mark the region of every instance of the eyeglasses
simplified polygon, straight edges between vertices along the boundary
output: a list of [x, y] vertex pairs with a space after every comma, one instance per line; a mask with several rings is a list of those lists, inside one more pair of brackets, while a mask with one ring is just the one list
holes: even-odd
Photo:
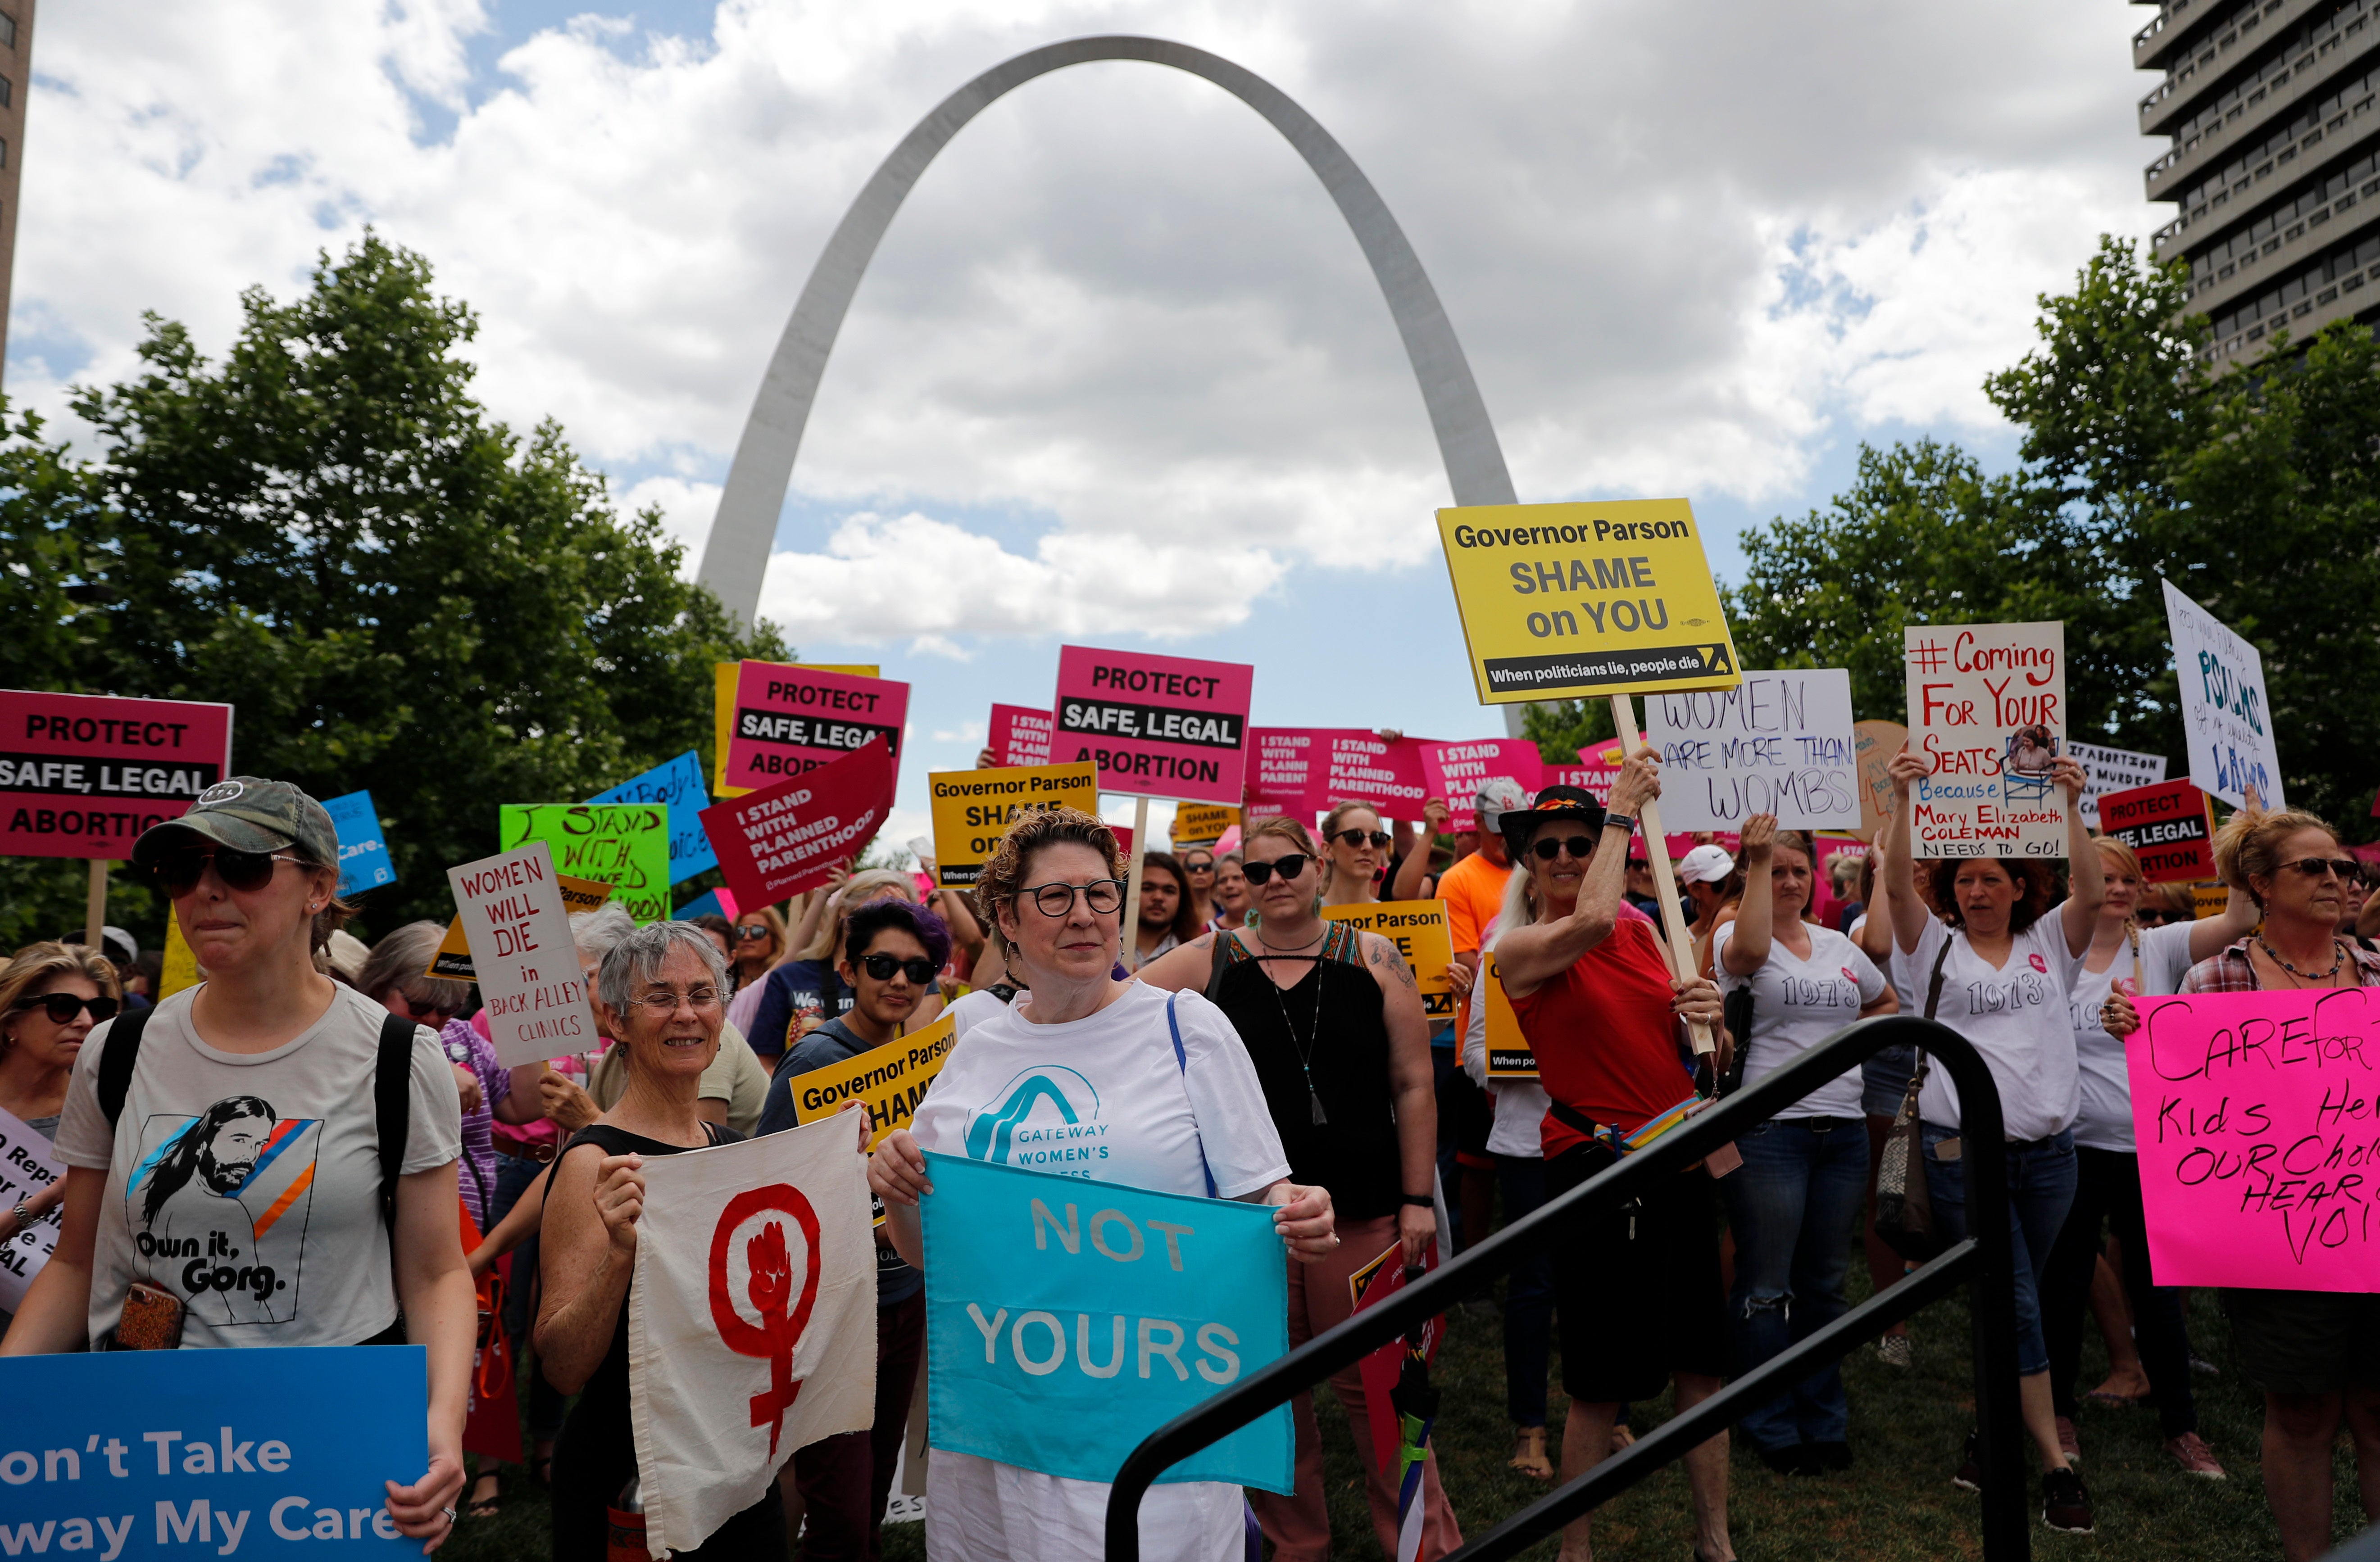
[[94, 1023], [105, 1022], [115, 1015], [119, 1007], [116, 999], [102, 996], [87, 999], [69, 993], [51, 993], [19, 999], [13, 1007], [12, 1011], [20, 1012], [39, 1007], [44, 1010], [49, 1020], [57, 1025], [70, 1024], [87, 1008]]
[[186, 847], [169, 851], [158, 856], [152, 869], [154, 878], [169, 898], [177, 900], [194, 891], [211, 861], [220, 879], [231, 890], [248, 892], [260, 890], [272, 879], [274, 863], [285, 862], [307, 866], [302, 858], [286, 853], [255, 854], [220, 847], [211, 850]]
[[2143, 907], [2135, 913], [2135, 920], [2143, 926], [2154, 926], [2165, 925], [2169, 914], [2161, 909]]
[[770, 930], [766, 926], [758, 925], [739, 927], [735, 931], [738, 941], [764, 939], [770, 936]]
[[632, 1006], [645, 1009], [653, 1018], [665, 1018], [674, 1013], [682, 1003], [699, 1014], [720, 1008], [721, 997], [717, 989], [705, 987], [691, 989], [683, 994], [666, 991], [650, 992], [629, 999]]
[[1270, 862], [1250, 860], [1244, 864], [1243, 870], [1249, 882], [1257, 886], [1264, 886], [1278, 873], [1284, 882], [1300, 878], [1313, 859], [1305, 854], [1287, 854]]
[[2311, 878], [2319, 878], [2329, 873], [2335, 873], [2343, 880], [2353, 882], [2358, 879], [2362, 866], [2357, 859], [2348, 857], [2337, 858], [2310, 857], [2280, 865]]
[[1390, 833], [1380, 830], [1365, 831], [1357, 829], [1346, 829], [1339, 832], [1330, 839], [1354, 848], [1360, 848], [1367, 842], [1375, 848], [1386, 848], [1390, 842], [1392, 838]]
[[1534, 841], [1530, 849], [1539, 860], [1552, 862], [1563, 849], [1567, 849], [1573, 860], [1585, 861], [1594, 849], [1595, 843], [1591, 838], [1582, 835], [1560, 840], [1543, 838]]
[[1093, 915], [1113, 914], [1121, 905], [1125, 885], [1124, 881], [1111, 878], [1094, 880], [1080, 886], [1060, 882], [1053, 882], [1019, 889], [1019, 896], [1029, 895], [1041, 914], [1051, 918], [1062, 918], [1071, 914], [1078, 892]]
[[859, 963], [861, 967], [870, 978], [879, 981], [890, 981], [897, 971], [905, 974], [912, 983], [921, 987], [929, 983], [936, 975], [936, 967], [929, 960], [920, 957], [904, 959], [888, 954], [872, 953], [862, 956]]
[[1212, 874], [1215, 870], [1213, 862], [1189, 862], [1184, 865], [1186, 872], [1194, 875], [1200, 874]]
[[402, 1003], [410, 1018], [419, 1023], [425, 1023], [452, 1017], [455, 1011], [443, 1006], [421, 1003], [401, 990], [395, 992], [398, 1001]]

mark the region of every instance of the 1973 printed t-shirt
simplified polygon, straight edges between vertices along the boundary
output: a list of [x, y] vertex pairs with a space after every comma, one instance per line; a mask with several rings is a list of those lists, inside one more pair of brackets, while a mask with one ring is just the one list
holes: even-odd
[[[1716, 929], [1713, 947], [1720, 990], [1730, 994], [1749, 985], [1753, 994], [1754, 1018], [1744, 1072], [1746, 1086], [1789, 1063], [1857, 1019], [1862, 1007], [1881, 999], [1888, 983], [1869, 957], [1845, 935], [1819, 926], [1804, 924], [1812, 944], [1808, 960], [1796, 957], [1781, 939], [1772, 938], [1769, 958], [1750, 976], [1738, 976], [1727, 969], [1722, 959], [1738, 924], [1731, 921]], [[1863, 1080], [1856, 1065], [1778, 1114], [1780, 1118], [1862, 1118]]]
[[[2095, 974], [2080, 963], [2069, 1001], [2070, 1024], [2076, 1039], [2079, 1104], [2073, 1126], [2077, 1146], [2130, 1154], [2137, 1150], [2124, 1043], [2108, 1033], [2101, 1023], [2101, 1009], [2113, 987], [2134, 994], [2131, 949], [2120, 946], [2107, 970]], [[2191, 965], [2189, 951], [2192, 924], [2176, 923], [2140, 931], [2141, 993], [2159, 997], [2177, 993]]]
[[[222, 1052], [199, 1039], [188, 1020], [200, 987], [165, 998], [148, 1023], [124, 1108], [112, 1132], [97, 1099], [97, 1076], [112, 1023], [95, 1028], [78, 1058], [60, 1124], [58, 1152], [68, 1166], [108, 1172], [98, 1227], [88, 1321], [93, 1341], [115, 1326], [128, 1283], [140, 1279], [184, 1301], [186, 1348], [353, 1345], [375, 1337], [395, 1323], [397, 1308], [380, 1203], [382, 1181], [373, 1087], [380, 1033], [388, 1011], [340, 985], [321, 1021], [281, 1047], [253, 1055]], [[458, 1084], [436, 1033], [416, 1027], [404, 1173], [428, 1170], [456, 1160], [461, 1149]]]
[[[2068, 949], [2060, 906], [2053, 908], [2014, 938], [2007, 965], [1996, 969], [1975, 953], [1965, 936], [1929, 916], [1915, 951], [1894, 951], [1897, 980], [1917, 995], [1920, 1014], [1934, 966], [1946, 943], [1950, 945], [1935, 1018], [1967, 1039], [1983, 1055], [2000, 1094], [2007, 1139], [2026, 1143], [2056, 1135], [2072, 1122], [2078, 1104], [2077, 1049], [2067, 1004], [2082, 960]], [[1961, 1126], [1958, 1096], [1948, 1070], [1930, 1063], [1919, 1103], [1922, 1120], [1946, 1129]]]

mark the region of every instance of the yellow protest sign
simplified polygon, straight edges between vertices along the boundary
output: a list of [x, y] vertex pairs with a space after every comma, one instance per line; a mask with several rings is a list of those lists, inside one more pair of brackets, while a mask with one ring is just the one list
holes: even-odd
[[1378, 934], [1393, 942], [1413, 973], [1423, 998], [1426, 1014], [1433, 1022], [1454, 1019], [1457, 1006], [1446, 972], [1454, 958], [1444, 901], [1431, 900], [1325, 906], [1320, 913], [1325, 919], [1347, 923], [1362, 930]]
[[2190, 887], [2192, 895], [2195, 919], [2205, 920], [2220, 917], [2228, 908], [2229, 888], [2219, 881], [2192, 883]]
[[1240, 808], [1232, 806], [1184, 803], [1177, 806], [1171, 831], [1176, 848], [1214, 845], [1227, 830], [1242, 823]]
[[[462, 920], [459, 914], [451, 923], [423, 975], [441, 979], [473, 982], [478, 978]], [[555, 878], [567, 914], [574, 914], [597, 909], [611, 896], [615, 886], [556, 873]]]
[[1630, 693], [1732, 688], [1742, 682], [1735, 652], [1699, 533], [1686, 500], [1451, 507], [1437, 514], [1479, 700], [1487, 704], [1604, 696]]
[[788, 1082], [797, 1124], [808, 1124], [839, 1111], [846, 1100], [857, 1099], [866, 1105], [871, 1116], [871, 1149], [893, 1130], [907, 1124], [932, 1081], [943, 1066], [954, 1039], [954, 1017], [947, 1012], [920, 1031], [868, 1050], [840, 1064], [793, 1076]]
[[1476, 988], [1486, 995], [1486, 1075], [1489, 1079], [1536, 1079], [1537, 1068], [1531, 1045], [1522, 1032], [1516, 1015], [1501, 984], [1495, 954], [1485, 953]]
[[[727, 786], [723, 781], [727, 752], [733, 733], [734, 713], [740, 662], [714, 663], [714, 758], [711, 789], [715, 797], [739, 796], [754, 789]], [[872, 678], [881, 676], [879, 664], [759, 664], [775, 667], [806, 667], [811, 670]]]
[[1007, 828], [1021, 811], [1063, 804], [1096, 817], [1099, 811], [1097, 767], [1091, 762], [929, 774], [932, 829], [939, 881], [943, 886], [971, 886], [978, 881], [983, 866]]
[[166, 922], [166, 931], [162, 969], [154, 999], [160, 1001], [175, 993], [198, 985], [203, 978], [191, 950], [180, 932], [177, 919], [169, 913]]

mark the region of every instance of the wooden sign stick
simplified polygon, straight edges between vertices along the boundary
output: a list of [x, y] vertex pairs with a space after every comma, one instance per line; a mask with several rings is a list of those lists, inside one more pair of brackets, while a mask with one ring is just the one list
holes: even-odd
[[1138, 903], [1143, 880], [1148, 817], [1148, 799], [1145, 794], [1136, 797], [1124, 902], [1122, 909], [1120, 959], [1127, 970], [1135, 970], [1140, 963], [1137, 950]]
[[[1692, 981], [1696, 975], [1693, 962], [1691, 932], [1683, 917], [1672, 868], [1669, 860], [1656, 799], [1647, 798], [1640, 809], [1638, 823], [1647, 847], [1648, 863], [1653, 872], [1665, 930], [1668, 963], [1678, 979]], [[1610, 700], [1616, 733], [1621, 745], [1622, 762], [1643, 745], [1635, 721], [1632, 696], [1615, 694]], [[1716, 1052], [1716, 1040], [1706, 1024], [1691, 1023], [1689, 1029], [1694, 1049], [1698, 1056]]]

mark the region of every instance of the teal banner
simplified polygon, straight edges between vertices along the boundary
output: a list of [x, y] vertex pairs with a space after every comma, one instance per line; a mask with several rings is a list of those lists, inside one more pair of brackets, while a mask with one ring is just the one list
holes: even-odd
[[[1268, 1206], [1174, 1195], [929, 1153], [932, 1193], [922, 1200], [928, 1302], [929, 1443], [1066, 1479], [1111, 1483], [1127, 1455], [1151, 1431], [1287, 1352], [1285, 1257]], [[1220, 1482], [1286, 1494], [1292, 1490], [1293, 1425], [1287, 1403], [1163, 1473], [1161, 1483]]]

